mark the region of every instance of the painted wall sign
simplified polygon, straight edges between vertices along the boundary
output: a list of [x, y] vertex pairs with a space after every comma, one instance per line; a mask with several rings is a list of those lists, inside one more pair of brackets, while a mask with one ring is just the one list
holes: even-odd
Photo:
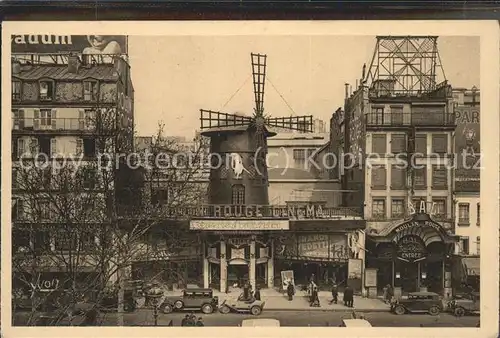
[[457, 154], [455, 176], [455, 186], [454, 190], [458, 192], [479, 192], [480, 164], [480, 107], [459, 106], [454, 109], [457, 125], [455, 133], [455, 151]]
[[365, 287], [376, 287], [377, 285], [377, 269], [367, 269], [369, 268], [365, 269]]
[[277, 220], [190, 220], [190, 230], [213, 230], [217, 231], [224, 230], [289, 230], [289, 220], [283, 220], [279, 221]]
[[398, 233], [405, 230], [417, 227], [430, 227], [440, 232], [442, 231], [442, 229], [439, 224], [432, 222], [427, 221], [423, 222], [410, 221], [401, 225], [394, 230], [394, 232]]
[[408, 202], [408, 211], [410, 215], [415, 215], [413, 214], [419, 213], [428, 214], [432, 216], [435, 215], [436, 211], [438, 211], [436, 208], [437, 204], [434, 202], [428, 202], [424, 200], [422, 200], [414, 204], [413, 202], [409, 201]]
[[398, 258], [406, 261], [411, 262], [425, 258], [427, 255], [427, 251], [423, 242], [418, 236], [413, 235], [409, 235], [401, 238], [397, 243], [398, 247], [397, 252]]
[[128, 40], [127, 36], [91, 35], [11, 35], [11, 46], [13, 54], [30, 53], [37, 53], [52, 54], [72, 52], [87, 54], [94, 54], [117, 55], [128, 53]]
[[316, 258], [347, 259], [350, 257], [347, 245], [347, 238], [342, 235], [334, 235], [312, 234], [310, 235], [301, 235], [297, 237], [298, 256]]

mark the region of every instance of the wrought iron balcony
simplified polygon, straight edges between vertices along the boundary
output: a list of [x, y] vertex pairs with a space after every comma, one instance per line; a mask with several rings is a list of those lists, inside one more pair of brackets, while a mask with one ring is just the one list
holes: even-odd
[[84, 119], [76, 118], [14, 118], [12, 121], [12, 130], [27, 131], [90, 131], [95, 131], [95, 124]]
[[449, 127], [456, 126], [455, 115], [448, 113], [424, 112], [412, 113], [387, 113], [371, 113], [365, 114], [365, 120], [366, 126], [379, 127], [390, 126], [388, 127], [409, 126], [423, 126], [421, 127], [429, 126], [434, 127], [445, 126]]

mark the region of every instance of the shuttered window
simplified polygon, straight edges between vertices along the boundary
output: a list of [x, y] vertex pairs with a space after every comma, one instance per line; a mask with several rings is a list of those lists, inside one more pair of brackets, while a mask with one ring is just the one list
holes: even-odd
[[440, 154], [448, 153], [447, 152], [447, 135], [445, 134], [433, 134], [432, 137], [432, 149], [433, 153]]
[[386, 212], [385, 199], [379, 198], [381, 199], [373, 199], [372, 204], [372, 215], [374, 219], [384, 219], [386, 216]]
[[427, 153], [427, 135], [425, 134], [417, 134], [415, 138], [415, 151], [416, 153], [426, 155]]
[[427, 174], [427, 169], [428, 168], [425, 167], [421, 168], [415, 168], [414, 171], [414, 184], [413, 188], [416, 189], [426, 189], [427, 184], [426, 180]]
[[392, 165], [391, 170], [391, 189], [404, 189], [406, 185], [405, 183], [406, 181], [406, 170], [396, 165]]
[[391, 153], [395, 154], [402, 153], [406, 151], [406, 138], [405, 134], [392, 134], [391, 139]]
[[386, 188], [386, 168], [383, 166], [373, 166], [372, 169], [372, 179], [371, 186], [372, 184], [372, 189], [379, 190], [385, 190]]
[[383, 154], [387, 153], [386, 135], [384, 134], [373, 134], [372, 137], [372, 153]]
[[432, 188], [435, 189], [447, 189], [447, 170], [445, 167], [437, 166], [433, 166], [432, 173]]
[[400, 198], [396, 198], [398, 199], [392, 199], [391, 210], [391, 217], [395, 219], [398, 218], [403, 218], [404, 216], [405, 210], [404, 203], [404, 199]]

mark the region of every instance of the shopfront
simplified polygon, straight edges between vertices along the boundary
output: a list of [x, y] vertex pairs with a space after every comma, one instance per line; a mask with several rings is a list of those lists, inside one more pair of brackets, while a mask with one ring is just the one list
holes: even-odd
[[392, 224], [377, 234], [368, 234], [367, 239], [367, 249], [370, 253], [367, 257], [366, 269], [376, 272], [376, 285], [369, 285], [380, 290], [387, 285], [393, 286], [396, 293], [406, 294], [410, 292], [421, 291], [428, 291], [442, 294], [451, 293], [452, 281], [451, 254], [453, 253], [456, 237], [450, 234], [438, 223], [434, 221], [426, 214], [416, 214], [409, 219]]

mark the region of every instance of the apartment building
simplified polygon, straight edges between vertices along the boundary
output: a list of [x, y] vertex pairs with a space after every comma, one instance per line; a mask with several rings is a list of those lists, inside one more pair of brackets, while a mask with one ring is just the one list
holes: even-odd
[[[345, 195], [344, 206], [363, 206], [367, 226], [366, 233], [366, 246], [365, 281], [369, 294], [373, 296], [384, 286], [392, 284], [397, 294], [421, 290], [426, 290], [447, 294], [451, 289], [450, 256], [454, 250], [456, 239], [452, 234], [453, 224], [453, 191], [454, 173], [452, 169], [454, 148], [454, 132], [456, 127], [451, 86], [445, 81], [437, 83], [436, 75], [439, 69], [429, 75], [417, 67], [406, 65], [399, 57], [397, 45], [421, 62], [420, 67], [434, 67], [422, 52], [411, 47], [418, 45], [437, 54], [437, 37], [378, 37], [373, 60], [367, 72], [364, 66], [359, 84], [353, 92], [346, 85], [345, 114], [344, 153], [350, 155], [346, 160], [342, 189], [354, 191]], [[408, 74], [403, 76], [397, 67], [403, 67]]]
[[474, 86], [470, 89], [462, 88], [453, 88], [454, 107], [457, 125], [455, 137], [455, 149], [457, 162], [454, 183], [454, 204], [455, 234], [460, 237], [454, 251], [462, 260], [469, 283], [479, 286], [480, 265], [480, 178], [480, 90]]
[[[66, 52], [40, 53], [36, 50], [25, 50], [18, 54], [13, 46], [12, 77], [12, 160], [13, 287], [26, 292], [39, 291], [48, 291], [75, 283], [84, 286], [94, 281], [99, 273], [93, 253], [101, 240], [98, 229], [102, 230], [106, 202], [105, 193], [118, 189], [114, 181], [106, 182], [96, 167], [98, 154], [105, 152], [119, 153], [132, 151], [134, 92], [130, 75], [130, 68], [124, 55], [88, 55], [82, 56], [80, 46], [73, 46], [77, 49]], [[36, 290], [30, 289], [32, 281], [36, 285], [46, 285]], [[47, 168], [38, 167], [44, 161]]]

